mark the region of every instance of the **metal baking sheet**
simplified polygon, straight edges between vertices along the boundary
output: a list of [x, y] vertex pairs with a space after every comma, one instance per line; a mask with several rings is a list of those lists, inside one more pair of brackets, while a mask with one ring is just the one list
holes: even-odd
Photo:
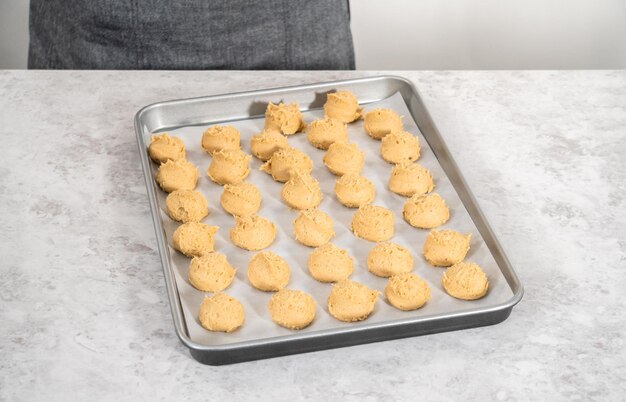
[[[522, 287], [477, 206], [413, 86], [405, 80], [395, 77], [376, 77], [364, 79], [166, 102], [145, 107], [136, 115], [136, 127], [140, 152], [177, 334], [196, 359], [209, 364], [222, 364], [374, 341], [495, 323], [505, 319], [522, 295]], [[331, 285], [317, 282], [307, 273], [306, 262], [311, 249], [293, 240], [292, 223], [298, 212], [289, 210], [280, 199], [281, 185], [259, 170], [262, 161], [253, 158], [249, 180], [261, 189], [263, 201], [259, 214], [275, 222], [278, 229], [276, 241], [268, 248], [287, 260], [292, 270], [289, 288], [304, 290], [313, 295], [318, 304], [316, 319], [310, 326], [300, 331], [285, 330], [272, 322], [266, 307], [271, 294], [251, 288], [246, 277], [247, 262], [255, 253], [239, 249], [230, 242], [227, 234], [234, 224], [233, 218], [220, 208], [219, 201], [222, 187], [212, 182], [205, 174], [211, 159], [200, 148], [202, 133], [210, 124], [228, 124], [237, 127], [242, 135], [242, 149], [250, 154], [249, 139], [263, 128], [263, 112], [268, 101], [298, 102], [302, 108], [304, 120], [309, 122], [323, 116], [321, 108], [327, 91], [346, 88], [354, 93], [366, 110], [381, 107], [393, 109], [404, 117], [405, 129], [419, 137], [422, 149], [418, 163], [431, 170], [436, 184], [435, 190], [446, 200], [451, 212], [451, 220], [441, 227], [472, 234], [471, 248], [466, 259], [479, 263], [489, 277], [490, 289], [486, 297], [471, 302], [454, 299], [444, 292], [440, 283], [444, 269], [430, 266], [422, 257], [421, 250], [428, 231], [413, 228], [402, 219], [402, 208], [406, 198], [388, 192], [387, 182], [392, 166], [383, 161], [379, 152], [380, 142], [366, 136], [360, 120], [348, 126], [350, 141], [357, 143], [367, 156], [363, 174], [375, 183], [377, 194], [373, 204], [390, 208], [396, 216], [394, 241], [412, 251], [415, 261], [414, 272], [428, 282], [432, 299], [420, 310], [405, 312], [395, 309], [381, 296], [372, 315], [360, 323], [341, 323], [328, 314], [326, 304]], [[242, 328], [230, 334], [209, 332], [202, 328], [197, 319], [199, 306], [205, 294], [192, 287], [187, 280], [189, 259], [171, 248], [171, 235], [178, 225], [164, 213], [165, 195], [154, 182], [157, 166], [146, 157], [150, 134], [164, 131], [182, 138], [187, 148], [187, 158], [200, 169], [198, 189], [209, 201], [210, 214], [203, 222], [221, 227], [216, 236], [216, 250], [226, 254], [231, 264], [238, 269], [235, 281], [225, 292], [244, 303], [246, 320]], [[387, 281], [366, 272], [366, 255], [375, 244], [352, 236], [349, 228], [354, 209], [345, 208], [333, 196], [335, 178], [322, 163], [324, 152], [313, 147], [307, 141], [304, 133], [289, 137], [289, 144], [309, 154], [314, 163], [313, 175], [319, 180], [324, 198], [319, 208], [333, 216], [336, 235], [332, 243], [348, 250], [355, 260], [355, 271], [350, 278], [382, 291]]]

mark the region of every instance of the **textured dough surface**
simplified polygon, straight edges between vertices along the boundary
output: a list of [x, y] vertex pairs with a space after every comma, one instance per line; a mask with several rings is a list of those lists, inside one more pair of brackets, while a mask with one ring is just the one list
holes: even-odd
[[336, 142], [330, 145], [323, 158], [323, 161], [326, 167], [334, 174], [340, 176], [347, 174], [359, 174], [364, 165], [365, 159], [364, 154], [355, 143]]
[[404, 130], [401, 117], [394, 111], [389, 109], [375, 109], [365, 114], [363, 128], [370, 137], [379, 140], [383, 138], [391, 132]]
[[421, 308], [430, 298], [430, 290], [426, 282], [413, 273], [405, 273], [390, 277], [384, 291], [385, 296], [391, 305], [401, 310], [406, 311], [415, 310]]
[[230, 240], [237, 246], [244, 249], [253, 251], [260, 250], [269, 246], [274, 240], [276, 236], [276, 228], [275, 224], [268, 220], [257, 215], [250, 215], [246, 216], [235, 216], [235, 227], [230, 230]]
[[327, 94], [327, 99], [323, 107], [324, 111], [326, 117], [335, 119], [343, 123], [350, 123], [359, 119], [362, 113], [362, 108], [359, 106], [357, 98], [349, 91], [338, 91], [336, 92]]
[[418, 137], [417, 137], [406, 131], [393, 131], [381, 139], [381, 143], [380, 150], [382, 158], [389, 163], [395, 164], [410, 163], [418, 159], [420, 155], [420, 146]]
[[300, 210], [316, 208], [320, 203], [322, 199], [322, 194], [319, 183], [311, 174], [297, 170], [291, 172], [290, 178], [283, 186], [281, 190], [281, 198], [291, 208]]
[[328, 309], [330, 314], [338, 320], [346, 322], [351, 322], [360, 321], [366, 319], [373, 311], [380, 292], [369, 288], [362, 284], [348, 280], [343, 280], [333, 284], [328, 301]]
[[253, 136], [250, 141], [251, 151], [254, 156], [263, 161], [269, 160], [274, 153], [280, 149], [289, 147], [289, 145], [286, 137], [276, 129], [265, 129], [260, 133]]
[[290, 177], [291, 172], [295, 170], [310, 174], [314, 166], [312, 161], [304, 152], [292, 147], [287, 148], [282, 148], [276, 151], [267, 162], [260, 167], [260, 170], [270, 174], [274, 180], [281, 182], [286, 182]]
[[277, 130], [286, 135], [291, 135], [300, 131], [304, 126], [301, 113], [298, 104], [295, 103], [291, 104], [285, 104], [281, 102], [277, 105], [270, 102], [266, 108], [265, 119], [265, 129], [272, 129]]
[[210, 297], [205, 297], [200, 306], [199, 313], [199, 320], [202, 326], [209, 331], [220, 332], [233, 332], [243, 325], [244, 321], [244, 308], [242, 304], [234, 298], [223, 293], [217, 293]]
[[201, 146], [208, 154], [213, 155], [215, 152], [223, 150], [240, 150], [240, 132], [235, 127], [229, 126], [224, 126], [216, 125], [208, 128], [204, 131], [201, 142]]
[[431, 264], [435, 266], [447, 267], [453, 265], [462, 261], [465, 257], [470, 248], [471, 234], [465, 235], [453, 230], [441, 230], [443, 231], [432, 230], [426, 238], [423, 248], [423, 253], [426, 260]]
[[405, 202], [403, 209], [403, 215], [405, 220], [411, 225], [417, 228], [426, 229], [432, 229], [445, 223], [450, 219], [449, 210], [443, 198], [437, 192], [425, 195], [414, 195]]
[[394, 234], [394, 216], [392, 211], [384, 207], [371, 205], [367, 205], [359, 208], [352, 217], [351, 229], [355, 236], [371, 241], [378, 242], [389, 240]]
[[293, 223], [295, 239], [304, 245], [311, 247], [317, 247], [329, 242], [331, 238], [335, 235], [333, 221], [331, 217], [323, 211], [316, 209], [310, 210], [302, 210], [294, 221]]
[[330, 145], [336, 142], [348, 142], [348, 132], [345, 124], [337, 120], [333, 119], [325, 118], [326, 119], [316, 120], [310, 123], [307, 127], [307, 139], [311, 145], [319, 149], [327, 150]]
[[316, 304], [313, 298], [308, 294], [299, 290], [283, 289], [274, 294], [270, 299], [268, 305], [268, 309], [273, 320], [276, 324], [289, 329], [298, 330], [307, 327], [314, 319], [316, 311]]
[[206, 200], [200, 192], [192, 190], [176, 190], [167, 195], [166, 202], [166, 207], [167, 213], [173, 220], [184, 223], [189, 222], [198, 222], [208, 215], [208, 205]]
[[368, 253], [367, 260], [367, 265], [368, 271], [379, 277], [388, 277], [399, 274], [411, 272], [413, 269], [414, 260], [409, 250], [394, 243], [379, 243]]
[[280, 256], [272, 252], [261, 252], [252, 257], [248, 265], [247, 277], [252, 286], [262, 291], [277, 291], [283, 289], [289, 282], [291, 274], [290, 268], [287, 262]]
[[337, 247], [331, 243], [327, 243], [319, 247], [309, 254], [307, 265], [309, 271], [312, 277], [318, 281], [327, 283], [336, 282], [347, 279], [354, 272], [354, 259], [348, 254], [347, 250]]
[[389, 190], [399, 195], [410, 197], [414, 195], [421, 195], [429, 193], [434, 189], [434, 185], [433, 178], [429, 170], [416, 163], [412, 163], [408, 164], [399, 164], [394, 167], [391, 172], [388, 184]]
[[233, 150], [221, 150], [214, 153], [211, 162], [207, 171], [207, 174], [211, 180], [220, 185], [240, 183], [247, 177], [250, 171], [249, 166], [251, 156], [239, 149]]
[[484, 297], [488, 291], [489, 283], [487, 276], [476, 263], [460, 262], [446, 269], [442, 277], [442, 285], [445, 291], [453, 297], [464, 300], [475, 300]]
[[226, 212], [232, 215], [242, 216], [255, 214], [260, 208], [262, 196], [259, 189], [253, 184], [246, 182], [242, 182], [235, 184], [225, 184], [220, 199], [220, 203]]
[[198, 171], [196, 166], [184, 159], [178, 159], [177, 161], [169, 160], [159, 166], [156, 177], [156, 181], [162, 189], [168, 193], [177, 190], [192, 190], [196, 187], [198, 176]]
[[220, 229], [216, 226], [210, 226], [202, 223], [194, 222], [188, 222], [180, 225], [174, 232], [172, 238], [173, 247], [188, 257], [202, 256], [214, 251], [214, 234]]
[[189, 282], [198, 290], [206, 292], [218, 292], [228, 287], [233, 281], [235, 275], [236, 269], [231, 266], [224, 254], [216, 252], [210, 252], [200, 257], [193, 257], [190, 263], [188, 275]]
[[152, 135], [150, 144], [148, 148], [149, 155], [152, 160], [157, 163], [164, 163], [170, 160], [174, 160], [185, 159], [186, 155], [184, 143], [180, 137], [170, 136], [166, 133], [156, 135]]
[[375, 197], [376, 193], [374, 184], [366, 178], [357, 174], [346, 174], [337, 179], [335, 183], [334, 190], [336, 196], [339, 202], [345, 206], [351, 208], [357, 208], [372, 203]]

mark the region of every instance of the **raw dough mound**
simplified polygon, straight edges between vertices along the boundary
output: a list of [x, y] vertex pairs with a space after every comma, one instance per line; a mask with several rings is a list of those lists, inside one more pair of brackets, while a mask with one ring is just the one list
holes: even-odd
[[320, 120], [316, 120], [310, 123], [307, 128], [307, 139], [311, 145], [320, 149], [327, 150], [332, 143], [339, 142], [348, 142], [348, 132], [345, 124], [337, 120], [327, 118]]
[[303, 210], [293, 222], [295, 239], [304, 245], [311, 247], [317, 247], [327, 243], [335, 235], [332, 217], [327, 214], [317, 209], [311, 210]]
[[366, 319], [373, 311], [380, 292], [369, 288], [362, 284], [348, 280], [342, 280], [333, 285], [328, 301], [328, 309], [330, 314], [338, 320], [348, 322], [360, 321]]
[[333, 93], [328, 93], [326, 102], [324, 105], [324, 113], [327, 118], [333, 118], [344, 123], [350, 123], [357, 120], [361, 117], [362, 110], [359, 106], [357, 99], [350, 91], [338, 91]]
[[388, 277], [399, 274], [411, 272], [413, 268], [413, 258], [409, 250], [394, 243], [379, 243], [368, 253], [367, 260], [367, 265], [368, 271], [379, 277]]
[[337, 247], [330, 243], [326, 243], [313, 251], [308, 258], [308, 270], [313, 278], [321, 282], [336, 282], [347, 279], [354, 272], [354, 263], [353, 259], [346, 250]]
[[223, 192], [220, 198], [220, 202], [222, 206], [229, 214], [241, 216], [255, 214], [259, 210], [261, 202], [261, 194], [258, 188], [252, 184], [247, 182], [242, 182], [235, 184], [226, 184], [223, 189]]
[[229, 126], [224, 126], [216, 125], [208, 128], [204, 131], [201, 142], [201, 145], [204, 150], [211, 155], [218, 151], [225, 150], [240, 150], [240, 132], [235, 127]]
[[320, 203], [322, 199], [322, 193], [320, 189], [319, 182], [312, 176], [308, 173], [297, 170], [292, 172], [291, 177], [283, 186], [281, 193], [281, 197], [286, 204], [292, 208], [301, 210], [306, 209], [311, 209], [317, 207]]
[[156, 135], [152, 135], [150, 144], [148, 148], [149, 155], [152, 160], [157, 163], [164, 163], [169, 160], [173, 160], [185, 159], [186, 156], [184, 142], [178, 137], [171, 137], [166, 133]]
[[487, 276], [476, 263], [460, 262], [446, 269], [442, 277], [442, 284], [445, 291], [453, 297], [464, 300], [475, 300], [484, 297], [488, 291], [489, 283]]
[[232, 242], [237, 246], [243, 249], [256, 251], [268, 247], [274, 240], [276, 236], [276, 228], [275, 224], [268, 220], [257, 215], [250, 215], [246, 216], [235, 216], [235, 227], [230, 230], [230, 237]]
[[162, 189], [168, 193], [177, 190], [193, 190], [196, 186], [198, 176], [198, 172], [196, 166], [184, 159], [179, 159], [175, 161], [169, 160], [159, 166], [156, 177], [157, 182]]
[[281, 148], [273, 154], [269, 160], [260, 167], [260, 170], [270, 174], [274, 180], [281, 182], [285, 182], [289, 179], [291, 170], [298, 170], [309, 174], [313, 168], [313, 162], [305, 153], [293, 147]]
[[214, 250], [214, 234], [220, 229], [216, 226], [209, 226], [205, 224], [196, 222], [187, 222], [179, 226], [174, 232], [172, 238], [173, 247], [188, 257], [201, 256], [208, 254]]
[[374, 242], [379, 242], [389, 240], [394, 234], [394, 216], [392, 211], [380, 206], [367, 205], [359, 208], [354, 214], [351, 225], [351, 229], [355, 236]]
[[297, 133], [304, 127], [304, 123], [302, 120], [302, 116], [297, 103], [289, 104], [280, 103], [276, 105], [270, 102], [267, 107], [265, 114], [265, 129], [270, 129], [279, 130], [282, 134], [291, 135]]
[[222, 332], [232, 332], [242, 326], [244, 321], [244, 310], [243, 306], [238, 300], [223, 293], [217, 293], [211, 297], [205, 297], [200, 306], [199, 316], [199, 320], [202, 326], [209, 331]]
[[323, 159], [325, 165], [333, 174], [341, 176], [347, 174], [359, 174], [364, 165], [365, 157], [363, 151], [361, 151], [355, 143], [343, 143], [337, 142], [330, 145]]
[[262, 252], [255, 255], [249, 262], [247, 276], [252, 286], [262, 291], [277, 291], [282, 289], [288, 284], [290, 277], [290, 270], [289, 266], [285, 260], [273, 252]]
[[381, 139], [391, 132], [404, 130], [401, 117], [395, 112], [389, 109], [375, 109], [365, 114], [363, 128], [370, 137], [379, 140]]
[[267, 129], [252, 137], [250, 142], [252, 155], [263, 161], [268, 161], [276, 151], [280, 149], [289, 147], [289, 145], [286, 137], [278, 131], [274, 129]]
[[388, 184], [390, 191], [403, 196], [408, 197], [418, 194], [421, 195], [426, 194], [432, 191], [434, 187], [434, 184], [432, 176], [429, 170], [415, 163], [409, 164], [401, 164], [397, 165], [392, 169]]
[[210, 165], [207, 171], [207, 175], [211, 178], [212, 181], [221, 185], [228, 184], [234, 184], [242, 182], [248, 175], [250, 171], [249, 166], [251, 156], [239, 149], [234, 150], [223, 150], [215, 152]]
[[445, 201], [437, 192], [432, 194], [422, 195], [417, 194], [408, 199], [404, 204], [403, 213], [404, 219], [411, 225], [417, 228], [428, 229], [434, 228], [443, 224], [449, 220], [449, 210], [445, 203]]
[[277, 324], [288, 329], [298, 330], [306, 327], [311, 324], [315, 316], [316, 308], [316, 304], [314, 300], [309, 294], [297, 290], [283, 289], [274, 294], [270, 299], [268, 306], [269, 311], [273, 321]]
[[430, 291], [426, 282], [416, 275], [411, 273], [405, 273], [390, 277], [384, 291], [386, 297], [390, 304], [399, 309], [405, 311], [415, 310], [421, 308], [430, 298]]
[[210, 252], [200, 257], [193, 257], [189, 267], [188, 278], [190, 283], [198, 290], [206, 292], [218, 292], [228, 287], [232, 282], [234, 278], [236, 270], [229, 264], [225, 255], [217, 252]]
[[443, 231], [432, 230], [426, 238], [423, 248], [423, 253], [426, 260], [432, 265], [446, 267], [456, 264], [462, 261], [465, 257], [470, 248], [470, 244], [471, 234], [465, 235], [453, 230], [441, 230]]
[[374, 200], [376, 192], [374, 185], [371, 181], [364, 177], [357, 174], [346, 174], [337, 179], [334, 189], [335, 194], [340, 203], [349, 208], [357, 208], [369, 204]]
[[381, 143], [380, 150], [382, 158], [389, 163], [395, 164], [408, 163], [413, 162], [419, 158], [420, 154], [419, 138], [406, 131], [392, 131], [391, 133], [382, 138]]
[[192, 190], [177, 190], [170, 193], [166, 199], [166, 207], [168, 215], [174, 220], [184, 223], [189, 222], [198, 222], [208, 215], [208, 207], [207, 202], [203, 195], [200, 192]]

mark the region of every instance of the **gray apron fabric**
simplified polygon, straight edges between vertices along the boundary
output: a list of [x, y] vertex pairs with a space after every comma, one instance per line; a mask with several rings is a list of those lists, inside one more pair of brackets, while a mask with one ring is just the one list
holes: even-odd
[[30, 42], [28, 66], [32, 69], [354, 69], [354, 56], [347, 0], [99, 0], [30, 0]]

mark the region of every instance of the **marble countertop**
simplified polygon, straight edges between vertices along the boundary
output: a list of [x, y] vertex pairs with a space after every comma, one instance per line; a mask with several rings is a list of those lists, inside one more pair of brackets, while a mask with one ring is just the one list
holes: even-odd
[[417, 394], [421, 400], [618, 400], [626, 393], [626, 71], [452, 72], [392, 72], [413, 80], [525, 287], [525, 297], [505, 322], [493, 326], [218, 367], [199, 365], [175, 336], [135, 141], [133, 117], [138, 108], [156, 101], [372, 75], [377, 72], [132, 72], [0, 71], [0, 348], [0, 400], [311, 400], [414, 400]]

